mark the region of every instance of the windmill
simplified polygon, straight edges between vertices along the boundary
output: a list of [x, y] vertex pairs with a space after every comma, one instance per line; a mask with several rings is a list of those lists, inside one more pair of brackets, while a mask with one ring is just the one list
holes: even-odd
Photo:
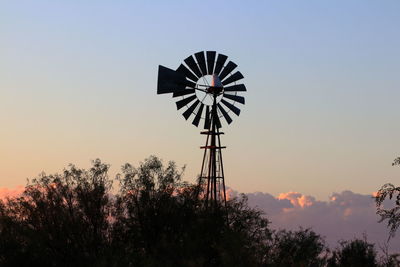
[[207, 136], [205, 146], [200, 147], [204, 149], [204, 153], [199, 182], [204, 191], [201, 193], [207, 203], [222, 201], [226, 204], [226, 197], [224, 173], [222, 157], [222, 149], [226, 148], [221, 145], [221, 140], [220, 135], [225, 134], [219, 130], [223, 127], [221, 121], [228, 124], [232, 123], [231, 113], [239, 116], [241, 110], [237, 107], [237, 103], [241, 104], [245, 104], [245, 98], [237, 94], [246, 91], [245, 85], [236, 82], [244, 78], [240, 72], [235, 70], [237, 66], [234, 62], [228, 61], [228, 57], [222, 54], [218, 54], [214, 51], [201, 51], [184, 59], [184, 62], [175, 70], [159, 65], [157, 94], [163, 94], [172, 93], [172, 97], [177, 99], [176, 106], [178, 110], [185, 110], [182, 114], [186, 120], [193, 116], [192, 124], [198, 127], [202, 119], [204, 122], [203, 126], [205, 130], [200, 133]]

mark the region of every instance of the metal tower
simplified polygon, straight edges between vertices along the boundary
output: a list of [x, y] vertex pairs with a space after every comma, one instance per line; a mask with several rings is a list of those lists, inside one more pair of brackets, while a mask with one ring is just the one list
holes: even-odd
[[202, 51], [186, 58], [183, 63], [175, 70], [159, 65], [157, 93], [162, 94], [172, 93], [173, 98], [180, 98], [176, 103], [177, 110], [187, 108], [182, 114], [187, 121], [193, 115], [192, 125], [199, 126], [200, 120], [204, 118], [204, 131], [200, 133], [206, 135], [206, 145], [201, 147], [204, 151], [203, 159], [199, 182], [202, 190], [199, 194], [200, 197], [204, 198], [207, 204], [221, 202], [226, 203], [226, 197], [222, 151], [225, 147], [221, 147], [221, 135], [220, 128], [222, 127], [220, 118], [224, 118], [227, 124], [232, 123], [231, 113], [239, 116], [240, 110], [235, 104], [245, 104], [245, 100], [243, 96], [238, 95], [238, 93], [245, 92], [246, 88], [244, 84], [238, 84], [237, 82], [245, 77], [239, 71], [233, 72], [237, 66], [233, 61], [226, 62], [228, 57], [222, 54], [218, 54], [214, 51]]
[[213, 202], [223, 202], [226, 206], [226, 195], [223, 164], [222, 155], [222, 149], [227, 148], [221, 146], [221, 135], [225, 133], [219, 131], [220, 127], [221, 127], [218, 115], [217, 104], [217, 98], [223, 91], [223, 86], [218, 76], [213, 74], [211, 85], [208, 89], [208, 93], [212, 94], [213, 102], [211, 110], [210, 118], [205, 118], [210, 120], [209, 127], [206, 131], [201, 132], [201, 134], [207, 135], [205, 145], [200, 148], [205, 150], [204, 151], [202, 166], [199, 179], [200, 187], [203, 188], [203, 197], [206, 201], [206, 205]]

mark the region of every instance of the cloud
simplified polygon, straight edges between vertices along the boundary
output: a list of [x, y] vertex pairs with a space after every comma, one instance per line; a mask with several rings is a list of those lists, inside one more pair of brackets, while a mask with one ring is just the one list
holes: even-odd
[[0, 187], [0, 200], [5, 199], [8, 197], [15, 197], [19, 195], [24, 191], [25, 187], [21, 185], [15, 187], [14, 188]]
[[[337, 241], [351, 239], [355, 237], [362, 238], [363, 234], [366, 233], [369, 241], [377, 244], [377, 249], [388, 240], [388, 229], [385, 222], [379, 223], [379, 218], [376, 214], [376, 209], [373, 195], [358, 194], [348, 190], [340, 193], [334, 193], [330, 196], [328, 201], [320, 201], [312, 196], [308, 196], [297, 192], [292, 192], [282, 193], [275, 197], [271, 194], [259, 192], [247, 194], [250, 206], [259, 208], [264, 211], [267, 217], [272, 223], [273, 229], [298, 229], [300, 226], [305, 227], [310, 227], [326, 239], [327, 243], [333, 248], [337, 246]], [[400, 239], [394, 238], [389, 243], [391, 251], [400, 251]], [[239, 194], [232, 190], [231, 196]]]
[[286, 199], [289, 200], [294, 207], [305, 207], [313, 205], [315, 203], [315, 199], [314, 197], [302, 195], [301, 193], [295, 192], [289, 192], [287, 193], [281, 193], [277, 198], [280, 200]]

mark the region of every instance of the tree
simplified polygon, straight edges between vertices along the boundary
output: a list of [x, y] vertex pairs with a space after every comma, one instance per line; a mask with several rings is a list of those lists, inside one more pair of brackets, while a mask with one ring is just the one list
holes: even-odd
[[[37, 178], [30, 180], [21, 196], [0, 201], [0, 266], [324, 266], [327, 262], [328, 251], [323, 238], [310, 229], [272, 231], [269, 227], [270, 223], [260, 210], [249, 208], [245, 194], [229, 200], [226, 206], [219, 204], [207, 208], [203, 200], [197, 197], [201, 187], [182, 181], [184, 169], [178, 168], [174, 162], [163, 163], [158, 157], [151, 156], [135, 167], [126, 163], [114, 181], [108, 174], [109, 166], [98, 160], [93, 161], [92, 166], [89, 170], [81, 169], [71, 165], [60, 174], [48, 175], [42, 174]], [[376, 254], [373, 245], [362, 240], [342, 241], [329, 259], [329, 266], [369, 266], [376, 266]], [[391, 255], [386, 258], [386, 266], [393, 266], [397, 259]], [[113, 181], [119, 182], [118, 188], [113, 189]]]
[[367, 242], [366, 238], [362, 239], [355, 239], [348, 241], [339, 241], [339, 247], [334, 251], [333, 251], [332, 255], [328, 260], [328, 267], [334, 267], [338, 266], [347, 267], [371, 267], [378, 266], [377, 259], [376, 260], [377, 253], [375, 249], [373, 244]]
[[120, 185], [120, 192], [117, 198], [117, 205], [115, 217], [116, 221], [115, 229], [120, 233], [115, 235], [115, 241], [123, 245], [118, 246], [126, 250], [126, 262], [132, 262], [142, 266], [255, 266], [259, 265], [267, 240], [270, 235], [269, 224], [268, 220], [262, 217], [259, 211], [249, 208], [245, 197], [228, 201], [226, 208], [218, 204], [212, 209], [205, 208], [203, 201], [197, 198], [198, 185], [191, 185], [181, 181], [183, 170], [179, 171], [172, 161], [165, 168], [158, 157], [149, 157], [137, 169], [128, 164], [123, 167], [122, 173], [119, 177]]
[[[388, 184], [383, 185], [381, 189], [376, 193], [375, 200], [377, 208], [377, 213], [380, 217], [380, 222], [387, 221], [387, 225], [390, 230], [389, 238], [394, 237], [395, 233], [400, 225], [400, 187], [397, 187], [390, 183], [386, 183]], [[385, 200], [394, 200], [391, 208], [384, 208], [384, 204]], [[400, 157], [396, 158], [392, 164], [393, 166], [400, 165]]]
[[396, 267], [400, 266], [400, 258], [399, 260], [400, 255], [399, 253], [395, 253], [393, 254], [389, 252], [389, 247], [388, 242], [379, 246], [381, 251], [380, 261], [379, 262], [379, 266], [386, 267]]
[[267, 255], [267, 266], [324, 266], [326, 258], [327, 248], [323, 238], [310, 229], [300, 229], [296, 231], [281, 230], [274, 233], [271, 246]]
[[113, 180], [108, 177], [109, 166], [96, 159], [89, 170], [79, 169], [72, 165], [60, 174], [48, 175], [43, 174], [29, 182], [21, 196], [0, 202], [0, 266], [261, 266], [271, 233], [268, 220], [257, 210], [248, 207], [245, 196], [228, 201], [227, 207], [218, 204], [212, 209], [206, 208], [202, 200], [197, 198], [198, 187], [181, 181], [183, 173], [172, 161], [165, 166], [157, 157], [153, 156], [147, 159], [136, 168], [129, 164], [125, 164], [116, 179], [120, 184], [117, 191], [112, 190]]
[[109, 166], [96, 159], [89, 171], [78, 169], [72, 165], [61, 174], [50, 175], [42, 174], [29, 183], [20, 197], [0, 202], [0, 265], [9, 266], [81, 266], [94, 264], [98, 266], [107, 266], [107, 256], [110, 233], [110, 225], [107, 219], [112, 208], [110, 197], [111, 182], [108, 178], [107, 173]]

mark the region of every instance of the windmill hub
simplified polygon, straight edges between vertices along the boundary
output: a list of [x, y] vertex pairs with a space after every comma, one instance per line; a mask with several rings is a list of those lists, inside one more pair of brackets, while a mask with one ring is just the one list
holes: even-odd
[[220, 79], [218, 75], [214, 74], [212, 76], [212, 81], [211, 85], [215, 87], [223, 87], [223, 86]]
[[206, 200], [206, 204], [211, 202], [215, 203], [223, 200], [226, 204], [226, 198], [224, 174], [222, 159], [222, 149], [220, 137], [223, 133], [218, 130], [222, 127], [221, 120], [222, 117], [228, 125], [232, 122], [231, 114], [233, 113], [239, 117], [240, 111], [236, 104], [245, 104], [244, 96], [237, 95], [246, 91], [245, 85], [236, 83], [245, 77], [238, 71], [232, 72], [236, 69], [237, 65], [231, 61], [226, 63], [228, 57], [222, 54], [218, 54], [214, 51], [201, 51], [191, 56], [187, 57], [181, 65], [175, 70], [159, 65], [157, 94], [162, 94], [171, 93], [174, 98], [179, 97], [180, 99], [175, 103], [178, 110], [183, 108], [187, 109], [182, 114], [187, 121], [193, 115], [192, 125], [199, 126], [200, 120], [204, 118], [204, 129], [208, 130], [200, 133], [207, 135], [205, 146], [201, 147], [204, 151], [203, 160], [199, 182], [203, 191], [200, 195]]
[[212, 107], [211, 106], [213, 105], [214, 97], [214, 93], [216, 93], [216, 102], [217, 104], [220, 103], [220, 102], [223, 97], [222, 93], [217, 93], [215, 89], [210, 86], [211, 87], [207, 87], [203, 90], [196, 90], [196, 92], [195, 93], [199, 101], [206, 106]]
[[220, 79], [218, 75], [214, 74], [212, 75], [211, 86], [207, 89], [207, 93], [213, 94], [217, 96], [221, 94], [223, 91], [223, 84], [222, 84]]
[[[223, 91], [223, 86], [221, 82], [219, 80], [218, 76], [214, 75], [209, 75], [207, 74], [200, 78], [196, 81], [196, 86], [198, 89], [194, 91], [196, 95], [198, 100], [203, 104], [207, 106], [212, 106], [213, 104], [213, 99], [214, 93], [216, 96], [216, 102], [219, 103], [223, 97], [222, 95]], [[217, 85], [219, 86], [215, 86], [215, 84]]]
[[207, 93], [212, 94], [217, 96], [221, 94], [223, 91], [223, 87], [217, 87], [211, 86], [207, 89]]

